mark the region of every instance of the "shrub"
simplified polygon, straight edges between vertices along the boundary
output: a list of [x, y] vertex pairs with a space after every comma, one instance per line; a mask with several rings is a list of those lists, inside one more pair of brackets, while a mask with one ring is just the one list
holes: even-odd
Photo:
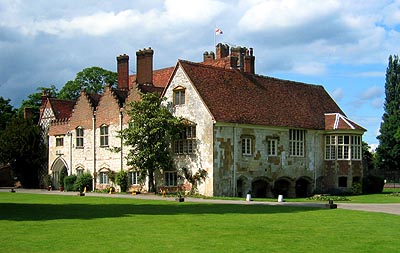
[[68, 191], [76, 191], [77, 189], [74, 184], [75, 184], [76, 179], [77, 181], [77, 176], [75, 175], [69, 175], [71, 176], [67, 176], [64, 178], [64, 182], [65, 190]]
[[382, 193], [384, 185], [384, 180], [382, 177], [370, 175], [368, 176], [363, 178], [362, 188], [362, 192], [365, 194], [369, 194]]
[[121, 192], [126, 192], [128, 188], [128, 176], [127, 172], [122, 170], [123, 171], [118, 172], [115, 177], [116, 183], [116, 184], [120, 186], [121, 190]]
[[76, 188], [79, 192], [83, 192], [85, 187], [87, 187], [87, 189], [91, 189], [92, 181], [92, 177], [90, 173], [85, 173], [78, 177], [77, 178], [74, 184], [75, 190]]
[[362, 194], [362, 184], [360, 183], [354, 183], [352, 186], [351, 191], [353, 196], [354, 195], [358, 195]]

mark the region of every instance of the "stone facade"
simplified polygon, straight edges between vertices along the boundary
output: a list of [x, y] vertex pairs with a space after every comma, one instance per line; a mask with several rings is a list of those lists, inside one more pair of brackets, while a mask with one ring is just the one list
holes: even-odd
[[[325, 191], [333, 189], [346, 190], [362, 178], [361, 137], [365, 129], [348, 119], [322, 87], [256, 75], [254, 67], [255, 58], [252, 49], [234, 48], [230, 55], [228, 45], [217, 45], [217, 58], [213, 53], [204, 53], [204, 63], [178, 62], [176, 67], [152, 71], [153, 50], [149, 49], [138, 51], [139, 71], [138, 75], [145, 83], [137, 83], [138, 76], [128, 76], [128, 55], [118, 56], [118, 79], [121, 83], [116, 90], [106, 86], [104, 94], [88, 94], [83, 91], [70, 110], [70, 115], [62, 117], [56, 113], [58, 101], [47, 99], [42, 104], [41, 124], [48, 126], [49, 156], [49, 172], [53, 177], [53, 184], [57, 187], [57, 179], [62, 172], [69, 175], [89, 172], [93, 177], [93, 189], [105, 189], [112, 186], [103, 173], [123, 171], [132, 171], [125, 158], [128, 149], [118, 137], [118, 132], [128, 126], [129, 118], [125, 111], [130, 102], [140, 100], [140, 94], [147, 92], [162, 92], [166, 105], [175, 116], [183, 117], [188, 126], [187, 131], [178, 142], [170, 144], [174, 153], [175, 170], [157, 173], [157, 188], [172, 192], [180, 188], [189, 189], [188, 183], [178, 178], [177, 171], [184, 166], [194, 173], [200, 169], [206, 170], [209, 176], [198, 187], [199, 194], [210, 196], [245, 196], [250, 191], [254, 197], [275, 197], [280, 194], [289, 197], [305, 197], [316, 191]], [[132, 185], [131, 190], [146, 191], [146, 182]]]

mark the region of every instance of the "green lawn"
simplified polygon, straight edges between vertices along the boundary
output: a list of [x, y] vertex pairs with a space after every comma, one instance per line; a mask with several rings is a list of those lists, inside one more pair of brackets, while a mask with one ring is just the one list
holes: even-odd
[[239, 205], [157, 201], [130, 199], [52, 195], [42, 195], [2, 192], [0, 196], [0, 252], [215, 252], [380, 252], [398, 252], [400, 243], [399, 231], [400, 225], [400, 216], [378, 213], [373, 213], [336, 209], [315, 209], [311, 208], [261, 205]]

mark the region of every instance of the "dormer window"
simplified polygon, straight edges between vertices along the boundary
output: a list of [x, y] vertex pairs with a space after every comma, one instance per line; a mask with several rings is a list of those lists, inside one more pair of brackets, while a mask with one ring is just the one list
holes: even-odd
[[173, 98], [173, 105], [181, 105], [185, 104], [185, 88], [181, 87], [178, 87], [173, 90], [174, 95]]

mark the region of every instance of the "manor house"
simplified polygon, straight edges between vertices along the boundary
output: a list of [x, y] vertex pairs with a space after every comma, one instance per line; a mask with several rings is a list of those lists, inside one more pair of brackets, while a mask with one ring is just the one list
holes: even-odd
[[[67, 101], [43, 96], [40, 123], [48, 135], [49, 157], [49, 172], [53, 177], [53, 184], [57, 187], [57, 179], [61, 173], [78, 175], [87, 170], [93, 177], [93, 188], [102, 189], [111, 186], [106, 172], [124, 170], [128, 171], [131, 188], [146, 191], [146, 183], [139, 181], [136, 169], [126, 165], [125, 157], [128, 149], [117, 136], [118, 131], [128, 126], [129, 118], [125, 110], [130, 101], [140, 101], [140, 95], [149, 92], [156, 92], [165, 98], [173, 114], [184, 118], [187, 125], [180, 139], [171, 144], [176, 169], [170, 168], [157, 175], [157, 185], [158, 189], [176, 190], [177, 186], [186, 183], [179, 180], [176, 168], [186, 167], [195, 172], [199, 169], [207, 170], [208, 177], [199, 187], [199, 193], [208, 196], [243, 196], [250, 191], [254, 197], [273, 197], [279, 194], [289, 197], [304, 197], [316, 191], [320, 192], [339, 189], [344, 190], [362, 179], [362, 135], [366, 130], [347, 117], [322, 86], [302, 83], [255, 74], [255, 56], [252, 48], [238, 47], [230, 48], [227, 44], [216, 45], [216, 51], [203, 53], [203, 61], [198, 63], [178, 59], [175, 67], [153, 70], [153, 59], [154, 51], [150, 48], [136, 51], [136, 75], [129, 75], [129, 56], [123, 55], [117, 56], [118, 88], [106, 87], [103, 94], [88, 94], [84, 90], [76, 101]], [[118, 147], [118, 153], [111, 150]]]

